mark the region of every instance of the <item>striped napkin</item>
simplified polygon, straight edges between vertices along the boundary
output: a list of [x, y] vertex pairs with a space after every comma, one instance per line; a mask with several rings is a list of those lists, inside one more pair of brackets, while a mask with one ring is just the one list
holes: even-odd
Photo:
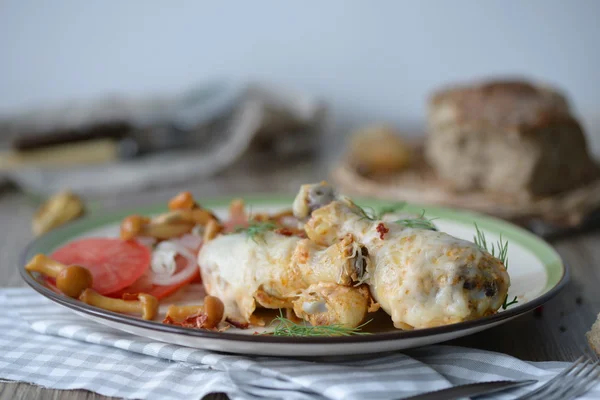
[[[224, 392], [234, 399], [281, 399], [292, 400], [327, 399], [396, 399], [424, 392], [477, 381], [536, 379], [539, 384], [492, 397], [499, 399], [511, 399], [533, 389], [557, 374], [568, 363], [528, 363], [502, 354], [450, 346], [431, 346], [410, 351], [358, 356], [298, 360], [289, 358], [239, 356], [201, 350], [158, 342], [118, 331], [90, 321], [58, 306], [29, 289], [0, 289], [0, 379], [27, 382], [55, 389], [84, 389], [105, 395], [133, 399], [199, 399], [210, 393]], [[600, 399], [600, 384], [583, 399]]]

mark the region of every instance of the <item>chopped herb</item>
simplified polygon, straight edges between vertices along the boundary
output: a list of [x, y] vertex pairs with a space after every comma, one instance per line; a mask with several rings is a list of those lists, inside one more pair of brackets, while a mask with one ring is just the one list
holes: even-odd
[[[368, 206], [363, 207], [357, 206], [357, 211], [362, 217], [362, 219], [367, 219], [373, 221], [377, 221], [382, 219], [386, 215], [395, 213], [401, 210], [406, 206], [406, 202], [389, 205], [380, 207], [376, 209]], [[425, 210], [423, 210], [419, 216], [412, 218], [405, 218], [394, 221], [394, 222], [409, 228], [431, 230], [437, 231], [436, 226], [431, 222], [436, 219], [425, 218]]]
[[261, 236], [266, 232], [275, 230], [278, 226], [276, 224], [270, 221], [251, 221], [247, 227], [241, 227], [236, 229], [235, 232], [238, 233], [245, 232], [248, 238], [252, 239], [254, 242], [258, 243], [257, 239], [262, 239], [263, 243], [265, 239]]
[[[473, 242], [483, 250], [488, 252], [494, 257], [496, 257], [504, 264], [505, 268], [508, 268], [508, 261], [507, 256], [508, 246], [508, 242], [503, 240], [501, 234], [497, 244], [491, 243], [491, 249], [488, 245], [484, 232], [479, 229], [477, 224], [475, 222], [476, 233]], [[496, 256], [496, 251], [499, 253]]]
[[[508, 260], [507, 256], [508, 246], [508, 241], [503, 241], [502, 234], [496, 244], [492, 243], [490, 248], [488, 245], [484, 232], [479, 229], [475, 222], [476, 233], [473, 242], [479, 247], [483, 250], [488, 252], [494, 257], [496, 257], [502, 262], [506, 269], [508, 269]], [[502, 307], [503, 310], [505, 310], [510, 306], [518, 303], [516, 295], [513, 300], [509, 302], [508, 299], [508, 294], [504, 300]]]
[[503, 305], [502, 306], [503, 310], [508, 309], [506, 308], [512, 305], [518, 303], [517, 296], [515, 296], [513, 300], [509, 302], [507, 302], [508, 300], [508, 296], [507, 296], [504, 301]]
[[[357, 205], [354, 206], [356, 206], [355, 209], [357, 213], [361, 215], [361, 220], [365, 219], [370, 220], [372, 220], [371, 216], [372, 212], [372, 208], [365, 206], [366, 207], [361, 207]], [[368, 213], [366, 209], [369, 209], [370, 212]]]
[[402, 202], [394, 204], [382, 206], [375, 208], [367, 206], [363, 207], [356, 205], [358, 213], [362, 215], [364, 219], [373, 220], [371, 221], [381, 220], [385, 215], [395, 213], [401, 210], [406, 206], [406, 202]]
[[274, 319], [273, 323], [276, 323], [274, 330], [270, 334], [274, 336], [291, 336], [295, 337], [302, 336], [340, 336], [363, 335], [371, 334], [368, 332], [363, 332], [360, 330], [372, 320], [368, 321], [355, 328], [351, 328], [340, 324], [316, 326], [301, 324], [296, 323], [284, 317], [280, 309], [280, 315]]
[[406, 206], [406, 202], [400, 202], [402, 203], [391, 204], [393, 205], [382, 206], [374, 210], [374, 219], [378, 220], [382, 219], [382, 217], [388, 214], [392, 214], [402, 210]]
[[419, 216], [415, 218], [407, 218], [394, 221], [396, 223], [404, 226], [408, 228], [420, 229], [437, 231], [437, 227], [433, 224], [434, 218], [431, 219], [425, 218], [425, 209]]

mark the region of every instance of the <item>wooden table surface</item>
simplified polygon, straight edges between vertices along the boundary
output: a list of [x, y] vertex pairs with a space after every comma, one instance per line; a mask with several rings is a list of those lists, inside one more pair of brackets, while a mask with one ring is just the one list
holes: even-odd
[[[505, 353], [525, 360], [540, 361], [571, 361], [588, 350], [584, 335], [591, 325], [600, 309], [600, 231], [583, 233], [551, 242], [571, 268], [571, 280], [562, 292], [544, 306], [541, 314], [532, 312], [489, 330], [449, 342], [449, 344], [479, 348]], [[230, 171], [208, 181], [191, 183], [184, 187], [201, 197], [256, 192], [281, 192], [293, 194], [302, 183], [321, 180], [326, 177], [325, 168], [317, 166], [313, 163], [300, 163], [292, 167], [282, 168], [265, 167], [261, 170], [250, 173], [245, 169]], [[19, 252], [32, 238], [30, 224], [36, 205], [31, 199], [14, 189], [0, 189], [0, 287], [24, 286], [17, 272], [17, 263]], [[107, 399], [107, 397], [81, 390], [73, 391], [50, 390], [23, 383], [0, 383], [0, 400], [27, 399]], [[95, 207], [110, 208], [126, 205], [145, 204], [165, 201], [182, 187], [171, 187], [139, 193], [99, 196], [92, 198]], [[224, 396], [208, 396], [216, 399]]]

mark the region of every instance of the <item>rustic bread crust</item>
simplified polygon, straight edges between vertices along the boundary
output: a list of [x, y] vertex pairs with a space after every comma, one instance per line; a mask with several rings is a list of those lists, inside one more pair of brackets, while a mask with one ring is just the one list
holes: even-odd
[[511, 131], [519, 131], [523, 133], [535, 133], [536, 129], [558, 120], [566, 120], [577, 123], [570, 115], [569, 105], [565, 96], [556, 90], [547, 87], [534, 85], [524, 81], [492, 81], [474, 85], [459, 86], [439, 91], [432, 96], [429, 103], [430, 117], [433, 123], [447, 121], [459, 125], [504, 128]]
[[590, 346], [595, 353], [600, 357], [600, 313], [597, 319], [590, 329], [591, 330], [586, 333], [586, 337]]
[[571, 115], [566, 98], [556, 90], [522, 81], [493, 81], [470, 86], [461, 86], [441, 91], [434, 95], [429, 104], [429, 128], [425, 150], [427, 161], [434, 167], [436, 174], [456, 190], [464, 191], [475, 190], [513, 194], [524, 192], [534, 195], [546, 195], [563, 192], [586, 184], [598, 176], [598, 171], [588, 151], [585, 135], [577, 120]]

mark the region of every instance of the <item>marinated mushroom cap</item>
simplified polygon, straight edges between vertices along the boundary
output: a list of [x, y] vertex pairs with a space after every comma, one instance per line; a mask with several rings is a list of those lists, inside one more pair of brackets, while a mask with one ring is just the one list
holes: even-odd
[[155, 318], [158, 312], [159, 302], [157, 298], [153, 296], [148, 294], [140, 293], [138, 296], [138, 300], [141, 304], [142, 308], [142, 318], [146, 320], [151, 320]]
[[293, 213], [296, 218], [303, 219], [308, 218], [313, 211], [326, 205], [337, 199], [337, 195], [334, 188], [324, 181], [322, 183], [303, 185], [296, 197], [293, 204]]
[[77, 265], [70, 265], [59, 272], [56, 278], [56, 285], [59, 290], [66, 295], [73, 298], [79, 297], [84, 290], [93, 286], [93, 277], [91, 273], [87, 268]]
[[69, 191], [64, 191], [51, 196], [37, 211], [32, 222], [32, 229], [35, 235], [40, 235], [77, 218], [83, 215], [85, 211], [84, 204], [80, 197]]
[[171, 210], [190, 210], [198, 207], [194, 199], [192, 194], [188, 191], [183, 191], [185, 192], [181, 192], [171, 199], [168, 204], [168, 208]]
[[143, 229], [144, 225], [150, 222], [149, 218], [138, 215], [132, 215], [125, 218], [122, 222], [120, 228], [120, 235], [123, 240], [128, 240], [132, 239], [141, 234]]
[[91, 272], [87, 269], [81, 266], [75, 265], [67, 266], [42, 254], [36, 254], [25, 267], [27, 271], [40, 273], [46, 276], [56, 279], [56, 285], [59, 290], [67, 296], [76, 298], [80, 296], [84, 290], [90, 288], [93, 283], [93, 278]]
[[207, 318], [204, 324], [206, 328], [214, 328], [220, 323], [223, 318], [224, 314], [224, 304], [219, 298], [209, 295], [204, 298], [204, 311], [207, 317]]

